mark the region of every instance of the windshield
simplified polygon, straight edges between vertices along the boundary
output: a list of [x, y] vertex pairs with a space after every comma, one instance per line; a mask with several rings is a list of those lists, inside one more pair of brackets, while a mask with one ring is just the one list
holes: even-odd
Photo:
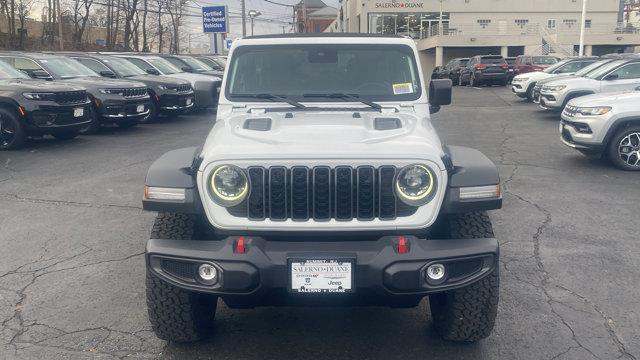
[[575, 72], [574, 75], [580, 76], [584, 76], [593, 71], [610, 62], [612, 60], [602, 60], [591, 64]]
[[571, 61], [570, 59], [564, 59], [566, 60], [562, 60], [546, 68], [543, 72], [548, 73], [552, 73], [557, 69]]
[[146, 72], [124, 59], [119, 58], [115, 57], [111, 57], [107, 59], [106, 58], [101, 60], [114, 70], [118, 74], [123, 77], [128, 77], [147, 74]]
[[625, 60], [615, 60], [585, 75], [585, 77], [593, 79], [595, 79], [603, 75], [604, 75], [614, 69], [620, 65], [625, 63], [627, 61]]
[[226, 67], [227, 63], [227, 59], [222, 57], [215, 57], [214, 60], [216, 62], [223, 67]]
[[536, 65], [550, 65], [554, 64], [558, 62], [558, 59], [554, 57], [548, 56], [534, 56], [532, 59], [532, 63]]
[[46, 59], [43, 59], [39, 61], [53, 75], [63, 79], [68, 79], [82, 77], [98, 77], [99, 75], [94, 71], [75, 60], [68, 58], [50, 58]]
[[165, 59], [157, 57], [149, 57], [145, 58], [148, 62], [158, 69], [162, 74], [167, 75], [179, 73], [183, 72], [182, 70], [173, 65]]
[[8, 64], [3, 61], [0, 61], [0, 80], [13, 79], [27, 79], [30, 77], [25, 74], [18, 70], [17, 70]]
[[180, 59], [185, 62], [187, 64], [197, 72], [201, 72], [213, 70], [213, 68], [212, 68], [203, 62], [193, 58], [185, 57]]
[[470, 59], [462, 59], [460, 60], [459, 61], [459, 66], [464, 67], [468, 64], [469, 60]]
[[231, 98], [249, 97], [262, 94], [275, 94], [289, 98], [307, 101], [327, 101], [327, 95], [323, 98], [320, 94], [344, 94], [355, 95], [365, 100], [380, 101], [415, 100], [419, 98], [422, 92], [415, 58], [411, 48], [404, 45], [371, 44], [353, 45], [268, 45], [239, 47], [231, 60], [225, 95]]

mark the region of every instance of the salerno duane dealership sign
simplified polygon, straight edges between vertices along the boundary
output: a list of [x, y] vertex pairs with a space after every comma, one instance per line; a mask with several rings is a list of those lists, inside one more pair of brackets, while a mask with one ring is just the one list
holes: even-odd
[[390, 0], [392, 1], [380, 2], [375, 2], [375, 8], [388, 9], [419, 9], [424, 7], [424, 2], [417, 2], [397, 0]]

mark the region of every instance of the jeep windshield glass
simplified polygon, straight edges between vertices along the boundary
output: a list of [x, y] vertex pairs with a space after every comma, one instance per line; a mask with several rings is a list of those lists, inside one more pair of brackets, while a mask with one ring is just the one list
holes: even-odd
[[214, 70], [211, 67], [201, 61], [198, 60], [193, 58], [187, 57], [181, 58], [182, 62], [183, 61], [192, 68], [196, 72], [202, 72]]
[[179, 73], [183, 72], [183, 71], [164, 59], [159, 57], [149, 57], [145, 59], [152, 65], [158, 69], [163, 75], [167, 75]]
[[606, 60], [601, 60], [591, 64], [575, 72], [574, 75], [579, 76], [585, 76], [591, 72], [612, 61], [608, 59]]
[[27, 79], [30, 77], [25, 74], [9, 65], [3, 61], [0, 61], [0, 80], [15, 79]]
[[554, 64], [558, 62], [558, 59], [554, 57], [546, 56], [533, 56], [532, 61], [533, 64], [538, 65], [550, 65]]
[[585, 75], [585, 77], [593, 79], [596, 79], [606, 74], [614, 69], [620, 65], [624, 64], [628, 60], [615, 60]]
[[121, 76], [124, 77], [128, 77], [147, 74], [146, 72], [124, 59], [115, 57], [109, 57], [111, 58], [101, 60], [105, 63]]
[[572, 60], [570, 59], [566, 59], [561, 61], [560, 61], [546, 68], [543, 72], [548, 73], [552, 73], [557, 69], [563, 66]]
[[[409, 101], [419, 99], [422, 91], [416, 60], [410, 47], [403, 45], [375, 44], [323, 44], [319, 45], [303, 44], [299, 45], [253, 45], [241, 46], [236, 49], [230, 62], [225, 95], [231, 100], [238, 99], [242, 96], [268, 93], [280, 95], [294, 101], [317, 102], [334, 102], [325, 96], [304, 97], [304, 94], [349, 94], [355, 102], [370, 101]], [[259, 101], [272, 101], [263, 98]], [[340, 97], [341, 102], [345, 97]]]
[[75, 60], [68, 58], [47, 58], [47, 59], [38, 60], [49, 72], [61, 79], [68, 79], [84, 77], [100, 77], [97, 73]]

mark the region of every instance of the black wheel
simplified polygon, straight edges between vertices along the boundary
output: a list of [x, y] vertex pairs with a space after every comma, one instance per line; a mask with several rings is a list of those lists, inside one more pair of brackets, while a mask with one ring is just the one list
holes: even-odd
[[458, 79], [458, 86], [463, 86], [465, 85], [462, 80], [462, 75], [460, 75]]
[[0, 150], [7, 150], [20, 148], [26, 142], [26, 134], [19, 120], [17, 115], [8, 109], [0, 108]]
[[138, 121], [136, 120], [126, 120], [124, 121], [120, 121], [116, 123], [118, 127], [123, 128], [130, 128], [138, 125]]
[[[445, 340], [456, 341], [474, 342], [488, 337], [494, 328], [499, 298], [499, 271], [497, 266], [494, 271], [481, 280], [463, 288], [429, 296], [430, 309], [435, 329]], [[451, 215], [446, 220], [446, 227], [451, 238], [485, 238], [494, 236], [490, 219], [485, 212], [473, 212], [464, 214]]]
[[502, 81], [499, 84], [499, 85], [504, 87], [508, 85], [509, 81], [510, 80], [506, 79]]
[[101, 128], [101, 123], [99, 118], [98, 111], [94, 106], [91, 106], [89, 113], [90, 122], [79, 130], [79, 133], [83, 135], [88, 135], [95, 134], [99, 132]]
[[615, 166], [623, 170], [632, 171], [640, 171], [640, 126], [629, 126], [621, 129], [616, 132], [609, 142], [607, 152], [609, 158]]
[[[173, 342], [192, 342], [206, 337], [212, 328], [217, 306], [217, 296], [184, 290], [174, 286], [160, 279], [147, 268], [146, 283], [146, 296], [149, 320], [156, 335], [161, 339]], [[182, 214], [158, 213], [152, 229], [151, 237], [157, 239], [189, 240], [193, 239], [196, 232], [196, 221], [194, 216]]]
[[526, 98], [531, 102], [535, 101], [534, 100], [534, 93], [533, 95], [534, 88], [536, 84], [537, 83], [531, 83], [527, 89], [526, 94]]
[[142, 119], [137, 122], [139, 123], [146, 124], [156, 122], [158, 118], [158, 109], [156, 103], [152, 100], [149, 104], [149, 114], [145, 117]]
[[472, 75], [470, 79], [470, 86], [473, 87], [478, 87], [479, 85], [479, 81], [476, 80], [475, 75]]
[[74, 138], [78, 136], [79, 132], [76, 130], [72, 130], [74, 131], [63, 131], [57, 132], [52, 134], [53, 137], [60, 140], [69, 140]]

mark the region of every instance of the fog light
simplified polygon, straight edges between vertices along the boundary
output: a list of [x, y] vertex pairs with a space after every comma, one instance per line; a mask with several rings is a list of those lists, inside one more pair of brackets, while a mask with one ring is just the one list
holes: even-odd
[[429, 266], [428, 265], [426, 273], [429, 280], [438, 281], [444, 278], [445, 274], [445, 269], [444, 265], [440, 264], [434, 264]]
[[198, 273], [201, 279], [207, 282], [214, 282], [217, 278], [217, 269], [213, 266], [209, 264], [201, 264], [198, 269]]

